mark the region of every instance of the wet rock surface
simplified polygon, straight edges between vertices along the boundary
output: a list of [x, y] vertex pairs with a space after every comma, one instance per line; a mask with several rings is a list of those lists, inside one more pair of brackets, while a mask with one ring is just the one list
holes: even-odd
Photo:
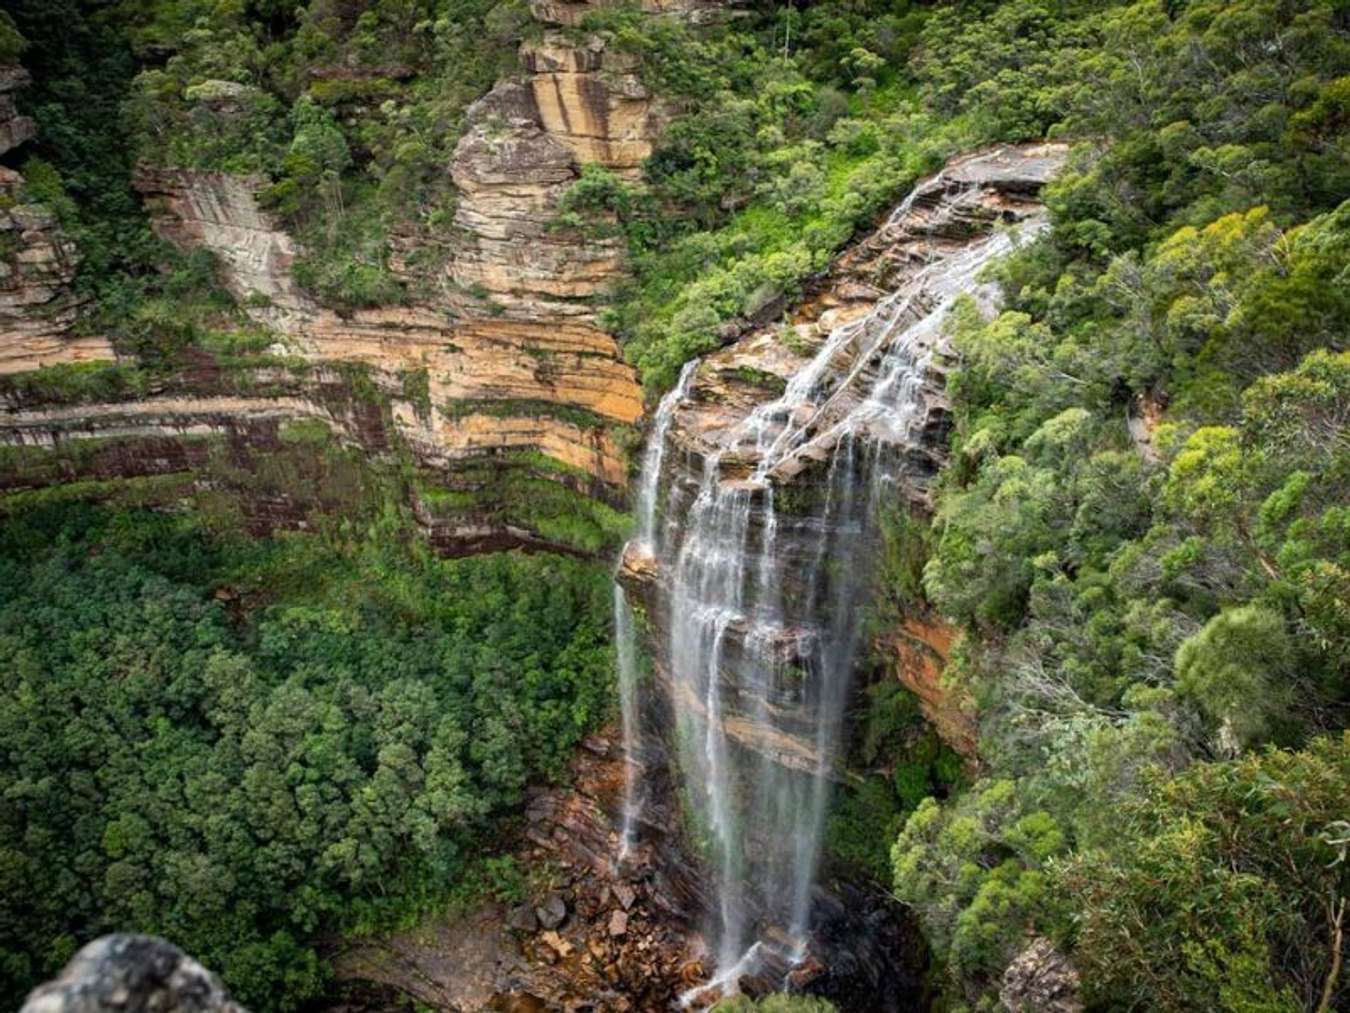
[[[997, 230], [1013, 226], [1030, 233], [1044, 218], [1036, 193], [1068, 154], [1064, 144], [999, 146], [954, 159], [941, 172], [918, 184], [909, 199], [877, 229], [843, 253], [789, 314], [787, 329], [745, 327], [742, 337], [702, 360], [673, 412], [659, 487], [664, 491], [661, 514], [673, 540], [685, 537], [682, 520], [705, 491], [707, 462], [716, 460], [720, 487], [742, 486], [748, 503], [746, 540], [753, 545], [771, 536], [787, 610], [821, 592], [807, 579], [818, 570], [819, 513], [830, 504], [841, 439], [850, 440], [892, 476], [884, 493], [893, 504], [928, 510], [932, 483], [943, 462], [951, 423], [944, 378], [953, 357], [940, 326], [918, 328], [910, 356], [921, 367], [905, 382], [903, 414], [866, 411], [883, 362], [873, 350], [878, 328], [904, 328], [906, 321], [921, 322], [939, 301], [948, 270], [966, 271], [969, 257], [986, 256]], [[771, 629], [732, 619], [722, 633], [721, 658], [734, 707], [721, 717], [728, 734], [741, 745], [780, 763], [809, 771], [819, 760], [810, 721], [794, 722], [791, 707], [794, 691], [787, 683], [770, 689], [771, 726], [753, 716], [764, 689], [742, 693], [733, 689], [751, 654], [770, 654], [778, 671], [790, 673], [806, 668], [819, 643], [811, 628], [790, 623]], [[962, 701], [946, 699], [940, 672], [951, 634], [918, 625], [893, 644], [900, 676], [920, 696], [926, 711], [953, 744], [969, 754], [974, 734]], [[672, 595], [671, 573], [641, 545], [629, 543], [620, 564], [619, 580], [659, 626]], [[845, 336], [808, 391], [820, 404], [788, 411], [753, 438], [747, 438], [747, 419], [780, 397], [834, 335]], [[752, 479], [765, 451], [785, 428], [805, 424], [802, 443], [775, 463], [766, 481]], [[991, 287], [971, 281], [964, 293], [990, 309]], [[654, 633], [658, 678], [666, 677], [661, 648], [671, 633], [659, 627]]]
[[57, 979], [32, 991], [20, 1013], [247, 1013], [232, 1001], [218, 978], [175, 946], [158, 937], [120, 934], [101, 937], [80, 950]]
[[[884, 903], [869, 907], [854, 883], [819, 884], [827, 798], [846, 754], [850, 686], [866, 637], [861, 623], [884, 509], [928, 510], [932, 483], [944, 460], [950, 423], [945, 393], [947, 315], [962, 298], [991, 313], [998, 295], [981, 272], [1046, 221], [1036, 193], [1067, 153], [1062, 144], [991, 148], [957, 159], [918, 185], [878, 230], [841, 256], [782, 327], [756, 328], [686, 370], [656, 416], [665, 438], [662, 454], [649, 454], [639, 488], [661, 491], [655, 519], [625, 550], [618, 577], [628, 600], [643, 611], [655, 675], [652, 697], [664, 699], [671, 718], [646, 722], [646, 735], [664, 738], [678, 762], [695, 824], [706, 829], [713, 895], [714, 982], [707, 995], [738, 988], [755, 995], [781, 983], [838, 998], [845, 1009], [908, 1009], [920, 1003], [919, 959], [902, 956], [913, 933]], [[959, 701], [946, 699], [940, 680], [944, 631], [935, 627], [908, 631], [899, 666], [951, 737], [969, 749], [973, 735]]]

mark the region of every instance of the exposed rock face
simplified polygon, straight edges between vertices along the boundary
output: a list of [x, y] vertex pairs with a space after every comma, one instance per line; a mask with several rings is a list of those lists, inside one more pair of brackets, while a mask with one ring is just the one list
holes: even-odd
[[[721, 483], [743, 482], [755, 468], [756, 450], [745, 442], [745, 423], [755, 410], [776, 400], [837, 328], [855, 325], [817, 382], [829, 395], [812, 421], [811, 437], [774, 467], [774, 551], [798, 560], [786, 570], [805, 577], [813, 572], [817, 508], [828, 498], [832, 456], [843, 418], [851, 417], [876, 380], [881, 357], [865, 358], [874, 326], [902, 326], [905, 318], [920, 320], [937, 298], [927, 287], [942, 276], [942, 265], [958, 261], [997, 226], [1036, 223], [1044, 212], [1035, 195], [1066, 157], [1065, 145], [1009, 146], [963, 156], [923, 183], [884, 225], [841, 255], [789, 317], [789, 333], [767, 328], [753, 330], [701, 362], [668, 432], [663, 513], [675, 539], [681, 537], [679, 522], [701, 492], [706, 461], [716, 459]], [[928, 363], [918, 382], [902, 392], [907, 404], [903, 429], [895, 432], [883, 414], [868, 415], [850, 432], [875, 454], [888, 454], [894, 479], [887, 492], [920, 512], [930, 507], [931, 484], [944, 460], [950, 424], [944, 377], [952, 356], [939, 327], [915, 335], [915, 359]], [[959, 706], [945, 700], [937, 674], [950, 637], [943, 630], [910, 630], [899, 639], [903, 674], [953, 741], [969, 749], [972, 734]], [[811, 770], [819, 759], [812, 728], [777, 719], [771, 728], [754, 719], [756, 698], [748, 694], [742, 706], [721, 716], [730, 737], [781, 764]], [[636, 544], [629, 544], [618, 577], [654, 618], [666, 613], [670, 576]], [[776, 648], [783, 670], [801, 666], [816, 645], [809, 630], [789, 625], [777, 634]], [[733, 679], [749, 636], [765, 635], [735, 620], [726, 628], [723, 659], [728, 679]], [[750, 540], [759, 540], [758, 492], [751, 490]], [[995, 296], [990, 286], [974, 285], [968, 294], [986, 304]], [[817, 591], [793, 584], [781, 590], [789, 601]], [[895, 310], [878, 323], [874, 310], [888, 297]], [[762, 446], [772, 445], [775, 430], [762, 435]]]
[[1082, 1013], [1084, 1006], [1080, 996], [1079, 974], [1066, 956], [1056, 949], [1048, 939], [1037, 937], [1031, 941], [1006, 969], [999, 994], [1000, 1007], [1008, 1013]]
[[[0, 375], [66, 362], [111, 358], [111, 350], [104, 339], [69, 335], [82, 305], [71, 289], [79, 258], [73, 243], [63, 234], [53, 214], [45, 207], [27, 200], [20, 174], [0, 166]], [[18, 114], [13, 93], [29, 82], [28, 72], [18, 65], [0, 65], [0, 155], [36, 136], [34, 120]]]
[[67, 341], [67, 334], [75, 322], [81, 305], [70, 289], [78, 263], [78, 255], [73, 243], [61, 232], [55, 217], [45, 206], [25, 201], [22, 178], [15, 172], [0, 166], [0, 373], [92, 356], [101, 349], [98, 343]]
[[579, 163], [598, 163], [625, 174], [636, 175], [643, 160], [652, 152], [652, 143], [664, 120], [664, 111], [634, 73], [637, 61], [630, 55], [607, 50], [604, 41], [594, 36], [578, 47], [563, 33], [547, 32], [541, 41], [524, 45], [521, 52], [523, 64], [533, 74], [530, 82], [544, 130], [567, 145]]
[[[339, 436], [378, 453], [398, 440], [453, 487], [460, 467], [538, 452], [567, 466], [544, 477], [617, 505], [627, 484], [627, 459], [615, 432], [642, 417], [642, 393], [615, 340], [595, 324], [596, 303], [625, 269], [622, 244], [549, 229], [559, 199], [589, 160], [630, 172], [648, 152], [662, 115], [632, 74], [630, 64], [593, 39], [575, 45], [552, 32], [522, 54], [530, 76], [502, 83], [470, 109], [469, 126], [448, 169], [462, 191], [446, 274], [408, 304], [338, 313], [320, 306], [295, 284], [290, 271], [298, 250], [282, 223], [259, 204], [260, 179], [223, 173], [140, 166], [135, 179], [159, 235], [185, 251], [204, 248], [217, 255], [222, 281], [254, 318], [282, 334], [288, 351], [315, 365], [363, 364], [392, 406], [385, 416], [352, 428], [337, 420]], [[42, 414], [38, 405], [11, 405], [0, 421], [0, 441], [29, 444], [74, 439], [110, 439], [118, 446], [101, 461], [121, 461], [139, 473], [164, 473], [203, 450], [185, 445], [170, 453], [165, 440], [230, 433], [257, 424], [317, 416], [310, 409], [323, 395], [288, 383], [283, 398], [223, 402], [210, 384], [174, 390], [171, 408], [162, 403], [99, 405]], [[34, 249], [23, 256], [49, 273], [37, 278], [31, 266], [11, 301], [21, 301], [25, 331], [0, 344], [0, 370], [20, 371], [55, 361], [109, 354], [104, 342], [76, 343], [51, 336], [72, 323], [75, 309], [62, 300], [73, 267], [73, 249], [46, 236], [44, 219], [22, 232]], [[415, 511], [439, 551], [456, 554], [520, 545], [549, 546], [539, 535], [486, 512], [443, 519], [415, 504]], [[5, 278], [0, 276], [0, 324], [4, 323]], [[46, 298], [52, 305], [39, 316], [33, 305]], [[238, 411], [238, 418], [227, 422], [221, 411]], [[46, 331], [32, 322], [54, 320]]]
[[886, 638], [895, 653], [897, 679], [918, 698], [924, 717], [952, 749], [969, 758], [976, 754], [978, 730], [973, 714], [974, 704], [943, 684], [943, 673], [957, 631], [938, 616], [908, 617], [899, 628], [890, 632]]
[[286, 315], [310, 309], [308, 303], [288, 274], [296, 253], [294, 242], [274, 219], [259, 207], [257, 197], [265, 182], [258, 178], [221, 172], [153, 167], [143, 164], [138, 166], [133, 183], [143, 199], [159, 236], [181, 249], [209, 248], [221, 261], [220, 277], [226, 288], [239, 300], [267, 300], [271, 312], [258, 314], [284, 326]]
[[14, 95], [17, 90], [30, 82], [30, 76], [24, 68], [16, 64], [0, 64], [0, 155], [33, 138], [36, 134], [36, 125], [32, 119], [19, 114]]
[[[662, 117], [631, 71], [631, 64], [592, 38], [577, 46], [551, 31], [521, 52], [529, 77], [502, 82], [468, 111], [468, 126], [449, 169], [460, 191], [451, 257], [438, 291], [409, 305], [369, 309], [341, 315], [320, 307], [295, 285], [288, 271], [297, 251], [283, 226], [258, 205], [259, 180], [225, 174], [141, 167], [135, 185], [147, 198], [158, 234], [186, 250], [205, 246], [219, 256], [224, 282], [258, 320], [282, 331], [293, 348], [312, 362], [361, 362], [382, 373], [391, 388], [402, 377], [425, 370], [428, 406], [395, 398], [392, 425], [424, 463], [443, 468], [509, 451], [536, 451], [590, 474], [609, 491], [627, 485], [627, 462], [608, 425], [632, 425], [642, 416], [641, 392], [615, 341], [595, 324], [595, 303], [624, 271], [622, 244], [550, 229], [559, 198], [579, 176], [581, 163], [596, 162], [632, 172], [648, 152]], [[464, 545], [498, 545], [518, 542], [519, 532], [480, 523], [450, 536]]]
[[101, 937], [80, 950], [58, 978], [31, 992], [20, 1013], [247, 1013], [242, 1007], [233, 1002], [217, 977], [167, 941], [151, 936], [119, 934]]

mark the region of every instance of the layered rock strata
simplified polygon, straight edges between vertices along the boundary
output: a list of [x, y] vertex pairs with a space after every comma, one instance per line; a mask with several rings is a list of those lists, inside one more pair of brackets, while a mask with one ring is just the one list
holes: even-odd
[[[63, 233], [50, 209], [29, 199], [20, 174], [0, 165], [0, 375], [31, 370], [60, 363], [112, 358], [111, 348], [103, 338], [71, 335], [83, 301], [71, 289], [79, 259], [74, 243]], [[18, 113], [14, 93], [29, 82], [28, 72], [16, 65], [0, 65], [0, 156], [36, 136], [35, 121]]]
[[[363, 366], [389, 405], [380, 425], [338, 431], [360, 443], [377, 430], [380, 438], [365, 449], [380, 452], [397, 442], [448, 489], [462, 488], [461, 469], [538, 454], [562, 464], [546, 475], [577, 493], [619, 505], [629, 476], [622, 431], [642, 418], [642, 393], [615, 340], [596, 324], [597, 305], [625, 269], [622, 243], [552, 228], [559, 200], [590, 162], [632, 175], [649, 151], [666, 112], [637, 80], [630, 57], [609, 51], [597, 37], [574, 39], [551, 29], [521, 50], [525, 76], [501, 82], [467, 112], [467, 127], [448, 169], [460, 192], [448, 263], [439, 276], [407, 287], [417, 294], [402, 304], [339, 313], [320, 305], [296, 284], [290, 270], [300, 250], [281, 222], [261, 205], [262, 178], [141, 165], [134, 180], [160, 236], [186, 252], [205, 248], [215, 254], [222, 283], [254, 319], [277, 333], [287, 356], [298, 356], [315, 368]], [[165, 441], [313, 416], [296, 398], [222, 404], [209, 383], [202, 390], [176, 389], [171, 413], [160, 403], [91, 405], [34, 416], [37, 405], [10, 406], [0, 418], [0, 443], [32, 445], [45, 424], [48, 442], [115, 440], [118, 447], [101, 460], [121, 460], [141, 474], [191, 460], [198, 447], [170, 451]], [[76, 257], [44, 211], [17, 204], [0, 223], [0, 372], [20, 372], [59, 362], [110, 356], [106, 342], [67, 335], [79, 307], [68, 295]], [[547, 539], [490, 511], [468, 511], [447, 519], [414, 502], [415, 512], [439, 550], [455, 554], [514, 545], [550, 546]], [[301, 402], [323, 397], [291, 386]], [[3, 230], [12, 228], [19, 241], [3, 242]], [[227, 426], [222, 411], [239, 415]]]
[[314, 362], [363, 362], [391, 376], [425, 370], [430, 413], [396, 404], [393, 425], [421, 458], [439, 467], [506, 449], [538, 451], [617, 489], [626, 485], [626, 462], [607, 426], [633, 424], [642, 416], [641, 392], [614, 339], [596, 325], [596, 305], [625, 269], [622, 243], [552, 229], [559, 200], [589, 162], [632, 174], [646, 156], [663, 121], [662, 109], [637, 80], [629, 57], [609, 52], [596, 36], [580, 42], [551, 31], [521, 49], [527, 77], [502, 82], [467, 111], [467, 126], [449, 170], [459, 190], [451, 257], [433, 292], [405, 305], [337, 313], [317, 305], [293, 282], [289, 270], [297, 252], [293, 238], [257, 203], [262, 181], [228, 174], [141, 167], [135, 185], [146, 196], [158, 234], [183, 249], [206, 248], [217, 254], [225, 284], [259, 321], [280, 331], [295, 351]]

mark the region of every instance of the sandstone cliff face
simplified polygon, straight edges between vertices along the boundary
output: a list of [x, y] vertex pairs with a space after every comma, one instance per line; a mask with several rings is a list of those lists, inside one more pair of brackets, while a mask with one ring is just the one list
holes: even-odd
[[[0, 375], [66, 362], [111, 358], [111, 349], [103, 338], [73, 337], [70, 332], [77, 319], [81, 304], [71, 288], [79, 258], [73, 243], [62, 232], [53, 214], [46, 208], [27, 199], [20, 174], [0, 166]], [[0, 65], [0, 155], [22, 144], [36, 136], [34, 120], [18, 114], [14, 93], [30, 81], [26, 70], [16, 65]]]
[[[256, 319], [280, 332], [291, 349], [314, 363], [359, 362], [375, 369], [392, 390], [400, 377], [424, 372], [428, 406], [394, 397], [391, 425], [423, 463], [440, 469], [510, 451], [536, 451], [589, 474], [611, 491], [627, 485], [627, 462], [609, 427], [637, 423], [642, 413], [641, 391], [615, 340], [596, 325], [596, 304], [625, 269], [622, 244], [549, 229], [558, 201], [589, 161], [632, 174], [649, 151], [664, 114], [633, 73], [631, 63], [593, 38], [576, 44], [553, 30], [521, 51], [526, 77], [502, 82], [468, 111], [468, 127], [448, 168], [460, 192], [449, 262], [435, 294], [406, 305], [375, 308], [341, 315], [319, 306], [295, 285], [288, 271], [297, 251], [293, 239], [258, 203], [259, 180], [225, 174], [142, 167], [136, 179], [160, 235], [183, 249], [206, 248], [217, 254], [225, 284]], [[581, 15], [541, 6], [536, 15], [561, 21]], [[479, 532], [472, 536], [487, 543], [518, 532]]]
[[219, 260], [221, 281], [237, 300], [266, 300], [268, 312], [257, 313], [268, 321], [284, 326], [290, 314], [304, 314], [311, 308], [288, 274], [295, 255], [295, 243], [276, 222], [259, 207], [256, 196], [266, 183], [260, 178], [227, 173], [155, 167], [143, 164], [138, 167], [133, 183], [142, 198], [159, 236], [184, 251], [200, 248], [210, 249]]
[[[615, 340], [596, 325], [596, 305], [625, 269], [623, 244], [550, 229], [559, 199], [591, 161], [631, 175], [648, 153], [666, 114], [633, 74], [631, 61], [593, 37], [576, 43], [552, 28], [521, 52], [525, 76], [502, 82], [468, 111], [468, 127], [447, 170], [461, 191], [446, 270], [410, 302], [340, 314], [317, 304], [292, 279], [297, 243], [257, 199], [265, 181], [248, 176], [142, 165], [134, 180], [160, 236], [184, 251], [206, 249], [216, 255], [221, 281], [253, 318], [277, 333], [288, 355], [301, 357], [313, 368], [363, 366], [389, 407], [381, 419], [355, 427], [325, 416], [343, 439], [381, 452], [397, 440], [452, 486], [461, 465], [539, 453], [565, 466], [553, 476], [577, 492], [618, 504], [627, 484], [627, 458], [617, 436], [642, 417], [642, 391]], [[0, 444], [54, 446], [62, 441], [114, 440], [118, 450], [104, 459], [123, 461], [138, 474], [161, 472], [198, 451], [166, 452], [166, 442], [321, 416], [327, 381], [315, 378], [313, 389], [291, 383], [280, 399], [173, 382], [172, 399], [44, 410], [40, 404], [11, 404], [0, 419]], [[61, 361], [111, 357], [106, 341], [69, 337], [79, 306], [69, 294], [76, 253], [46, 213], [17, 201], [0, 219], [0, 372], [20, 372]], [[517, 527], [478, 515], [448, 522], [427, 515], [427, 529], [443, 552], [546, 542]], [[555, 25], [581, 17], [583, 3], [560, 12], [540, 5], [537, 15]], [[16, 177], [4, 176], [0, 186], [19, 187]], [[27, 129], [21, 122], [8, 129], [16, 138]]]
[[974, 703], [944, 685], [943, 676], [957, 632], [938, 615], [910, 617], [883, 638], [893, 653], [896, 677], [918, 700], [922, 714], [950, 747], [967, 758], [975, 758], [979, 732], [974, 717]]

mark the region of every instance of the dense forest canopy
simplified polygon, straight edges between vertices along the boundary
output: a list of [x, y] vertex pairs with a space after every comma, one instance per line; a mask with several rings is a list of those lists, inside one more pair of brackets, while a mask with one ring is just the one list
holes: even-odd
[[58, 504], [0, 526], [0, 761], [5, 788], [0, 814], [0, 951], [7, 1001], [17, 1003], [28, 986], [55, 973], [81, 943], [108, 929], [132, 927], [171, 938], [222, 973], [240, 1000], [260, 1009], [287, 1007], [319, 990], [326, 976], [314, 940], [392, 926], [459, 895], [517, 892], [525, 871], [495, 856], [502, 823], [530, 779], [557, 777], [583, 733], [609, 706], [608, 588], [604, 572], [572, 560], [502, 555], [443, 562], [401, 548], [394, 527], [350, 550], [306, 535], [259, 542], [212, 538], [193, 519]]
[[[946, 1010], [993, 1010], [1001, 974], [1030, 932], [1050, 937], [1076, 960], [1091, 1009], [1277, 1011], [1345, 1009], [1350, 981], [1336, 959], [1350, 886], [1350, 7], [1340, 0], [1022, 0], [920, 4], [899, 0], [825, 0], [808, 4], [747, 4], [735, 17], [697, 25], [616, 4], [580, 25], [634, 56], [642, 80], [677, 109], [637, 181], [589, 166], [564, 200], [555, 227], [623, 237], [634, 270], [603, 316], [653, 393], [668, 387], [685, 360], [718, 347], [729, 324], [796, 292], [849, 240], [952, 152], [997, 142], [1061, 137], [1075, 145], [1068, 169], [1044, 191], [1052, 227], [994, 269], [1005, 307], [991, 320], [963, 304], [949, 324], [962, 363], [949, 379], [955, 431], [932, 518], [891, 517], [878, 620], [936, 612], [961, 632], [947, 680], [980, 705], [979, 768], [962, 770], [895, 688], [873, 690], [860, 714], [856, 765], [873, 773], [842, 796], [830, 823], [835, 857], [886, 879], [921, 920]], [[475, 862], [528, 778], [550, 776], [609, 698], [603, 578], [580, 563], [511, 557], [445, 564], [385, 543], [397, 538], [222, 540], [188, 518], [53, 506], [0, 532], [0, 993], [13, 1000], [94, 931], [125, 924], [166, 933], [220, 970], [244, 1001], [281, 1009], [314, 994], [324, 975], [314, 937], [387, 925], [467, 884], [507, 890], [516, 871]], [[415, 247], [424, 280], [441, 268], [456, 195], [445, 168], [471, 102], [515, 66], [515, 45], [538, 29], [521, 2], [482, 0], [13, 0], [0, 15], [0, 56], [21, 58], [36, 80], [21, 100], [42, 128], [35, 144], [7, 157], [79, 240], [93, 328], [152, 370], [185, 348], [248, 328], [201, 262], [156, 241], [129, 186], [136, 158], [257, 175], [266, 201], [302, 242], [295, 280], [340, 310], [417, 297], [387, 266], [394, 242]]]

